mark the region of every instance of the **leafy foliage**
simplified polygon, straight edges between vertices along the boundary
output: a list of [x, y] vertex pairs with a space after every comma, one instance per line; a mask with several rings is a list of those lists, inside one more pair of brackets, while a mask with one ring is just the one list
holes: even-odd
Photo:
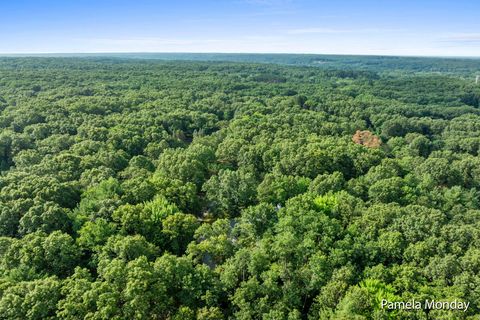
[[[111, 58], [0, 58], [0, 319], [383, 319], [472, 318], [480, 314], [480, 116], [479, 103], [480, 89], [470, 77], [480, 70], [479, 60], [297, 55], [140, 55]], [[403, 301], [411, 299], [457, 299], [471, 302], [467, 312], [389, 311], [380, 307], [380, 300]], [[213, 61], [162, 61], [131, 58], [152, 57]]]

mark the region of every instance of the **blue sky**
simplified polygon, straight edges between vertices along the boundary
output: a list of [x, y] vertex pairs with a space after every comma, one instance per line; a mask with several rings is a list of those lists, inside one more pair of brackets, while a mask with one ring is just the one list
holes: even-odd
[[133, 0], [129, 1], [121, 0], [8, 0], [0, 2], [0, 53], [132, 52], [253, 52], [406, 55], [462, 56], [480, 56], [480, 1], [474, 0], [356, 0], [316, 0], [195, 0]]

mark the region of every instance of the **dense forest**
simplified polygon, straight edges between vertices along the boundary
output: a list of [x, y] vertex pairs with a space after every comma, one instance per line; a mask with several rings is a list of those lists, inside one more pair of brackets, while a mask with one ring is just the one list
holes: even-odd
[[[127, 59], [179, 61], [216, 62], [231, 62], [276, 64], [294, 66], [314, 66], [318, 68], [325, 68], [339, 70], [370, 70], [376, 72], [388, 73], [392, 72], [399, 73], [413, 72], [420, 73], [428, 73], [437, 72], [468, 76], [472, 77], [472, 72], [480, 71], [480, 63], [478, 58], [465, 58], [417, 57], [375, 56], [308, 54], [270, 54], [234, 53], [230, 54], [224, 53], [89, 53], [64, 53], [62, 54], [34, 54], [35, 57], [78, 58], [101, 59]], [[21, 54], [15, 54], [10, 57], [21, 57]], [[24, 57], [31, 57], [31, 55], [24, 55]]]
[[[169, 319], [173, 320], [268, 319], [472, 319], [480, 316], [480, 85], [474, 82], [480, 70], [480, 60], [363, 57], [277, 56], [268, 64], [257, 56], [238, 56], [235, 61], [179, 61], [188, 58], [172, 55], [177, 61], [124, 57], [0, 57], [0, 319]], [[429, 299], [469, 301], [469, 310], [388, 310], [381, 307], [380, 300], [400, 301]]]

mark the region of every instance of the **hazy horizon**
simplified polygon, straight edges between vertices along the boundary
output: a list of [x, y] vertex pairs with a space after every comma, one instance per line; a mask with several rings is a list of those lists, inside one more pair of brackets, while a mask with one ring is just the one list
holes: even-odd
[[22, 0], [0, 4], [0, 9], [4, 16], [0, 22], [0, 54], [83, 54], [142, 53], [228, 53], [309, 54], [440, 57], [480, 57], [480, 23], [477, 17], [480, 10], [480, 3], [464, 0], [455, 2], [426, 0], [421, 2], [411, 0], [386, 2], [377, 0], [359, 1], [350, 0], [337, 2], [302, 0], [236, 0], [219, 2], [212, 0], [197, 2], [190, 0], [171, 2], [140, 0], [134, 2], [106, 0], [97, 1], [89, 0], [68, 3], [56, 0], [35, 1]]
[[417, 58], [462, 59], [480, 59], [480, 54], [476, 56], [460, 55], [421, 55], [407, 54], [403, 55], [395, 54], [367, 54], [317, 53], [289, 52], [174, 52], [176, 51], [168, 52], [157, 52], [127, 51], [123, 52], [117, 51], [107, 51], [103, 52], [33, 52], [11, 53], [4, 53], [0, 52], [0, 57], [70, 57], [86, 57], [105, 56], [142, 55], [142, 54], [149, 55], [175, 54], [188, 55], [304, 55], [321, 56], [370, 57], [393, 57]]

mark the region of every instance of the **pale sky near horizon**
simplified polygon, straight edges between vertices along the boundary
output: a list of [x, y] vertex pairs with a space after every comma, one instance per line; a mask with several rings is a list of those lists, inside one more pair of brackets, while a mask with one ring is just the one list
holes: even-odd
[[81, 53], [104, 52], [223, 52], [349, 54], [444, 56], [480, 56], [480, 0], [437, 1], [429, 0], [341, 0], [337, 1], [313, 0], [210, 0], [203, 1], [183, 0], [170, 1], [130, 0], [17, 0], [0, 2], [0, 53]]

